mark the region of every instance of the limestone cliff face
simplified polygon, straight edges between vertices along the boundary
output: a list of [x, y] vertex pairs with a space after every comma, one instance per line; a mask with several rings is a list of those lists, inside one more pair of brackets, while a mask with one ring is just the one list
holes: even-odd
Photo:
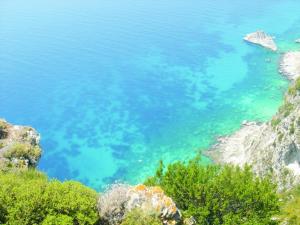
[[41, 150], [39, 146], [40, 137], [36, 130], [30, 127], [21, 126], [13, 125], [9, 123], [2, 119], [0, 119], [0, 169], [18, 167], [26, 168], [30, 167], [34, 167], [36, 166], [41, 155]]
[[293, 83], [285, 97], [284, 105], [280, 107], [278, 112], [271, 121], [262, 124], [254, 122], [245, 122], [240, 130], [230, 136], [221, 138], [208, 154], [218, 163], [229, 163], [241, 166], [248, 164], [252, 165], [255, 172], [259, 175], [263, 176], [272, 172], [274, 177], [279, 183], [279, 188], [281, 189], [290, 187], [300, 182], [300, 78]]

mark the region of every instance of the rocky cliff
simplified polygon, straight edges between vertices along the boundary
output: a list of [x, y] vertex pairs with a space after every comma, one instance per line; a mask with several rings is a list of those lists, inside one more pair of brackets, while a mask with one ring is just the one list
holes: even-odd
[[21, 126], [13, 125], [9, 123], [2, 119], [0, 119], [0, 169], [15, 168], [13, 167], [23, 168], [34, 167], [36, 166], [41, 155], [41, 150], [39, 146], [40, 137], [36, 130], [30, 127]]
[[240, 130], [230, 136], [220, 138], [219, 141], [208, 153], [215, 162], [223, 164], [228, 163], [241, 166], [248, 164], [252, 165], [255, 172], [259, 175], [264, 176], [268, 174], [273, 174], [274, 179], [279, 182], [279, 189], [288, 188], [300, 182], [300, 78], [297, 78], [292, 84], [285, 96], [284, 104], [280, 108], [278, 112], [271, 121], [265, 123], [245, 122]]

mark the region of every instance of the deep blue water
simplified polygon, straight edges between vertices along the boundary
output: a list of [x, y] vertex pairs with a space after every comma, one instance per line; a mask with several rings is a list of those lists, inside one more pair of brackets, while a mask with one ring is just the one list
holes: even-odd
[[[293, 40], [300, 37], [300, 2], [295, 0], [255, 0], [251, 1], [233, 0], [189, 0], [185, 1], [173, 0], [152, 1], [148, 0], [25, 0], [0, 0], [0, 116], [13, 123], [30, 125], [36, 128], [42, 135], [43, 156], [38, 167], [52, 177], [60, 179], [75, 179], [97, 189], [118, 180], [134, 183], [142, 181], [146, 175], [152, 174], [159, 160], [169, 162], [191, 158], [198, 152], [212, 144], [217, 136], [231, 133], [238, 128], [243, 120], [268, 120], [275, 112], [289, 83], [277, 73], [277, 62], [281, 51], [300, 48]], [[275, 36], [280, 49], [280, 53], [273, 53], [259, 47], [245, 43], [242, 39], [244, 35], [260, 28]], [[203, 156], [204, 163], [210, 161]]]

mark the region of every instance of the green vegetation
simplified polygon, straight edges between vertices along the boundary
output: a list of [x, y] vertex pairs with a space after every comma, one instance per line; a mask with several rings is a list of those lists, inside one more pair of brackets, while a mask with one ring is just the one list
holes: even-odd
[[299, 186], [290, 191], [282, 196], [283, 200], [282, 208], [280, 216], [283, 222], [288, 222], [289, 225], [299, 225], [300, 223], [300, 186]]
[[279, 109], [279, 113], [280, 113], [285, 117], [289, 116], [293, 109], [294, 109], [294, 105], [292, 103], [285, 101], [285, 102]]
[[186, 164], [179, 162], [169, 165], [165, 171], [162, 163], [157, 171], [155, 176], [150, 178], [146, 181], [146, 185], [158, 185], [162, 187], [166, 194], [170, 196], [175, 202], [186, 218], [193, 216], [199, 225], [209, 225], [228, 224], [236, 225], [241, 224], [245, 225], [262, 224], [276, 224], [270, 218], [279, 211], [279, 201], [276, 192], [276, 186], [271, 182], [269, 178], [260, 179], [255, 177], [248, 166], [242, 169], [226, 165], [223, 169], [217, 166], [200, 166], [198, 158]]
[[0, 120], [0, 139], [6, 138], [8, 134], [7, 125], [4, 121]]
[[278, 132], [278, 141], [281, 142], [283, 140], [284, 134], [280, 132]]
[[128, 213], [125, 218], [121, 225], [162, 225], [162, 223], [157, 215], [149, 213], [146, 213], [141, 210], [135, 209]]
[[288, 94], [295, 96], [297, 93], [298, 92], [300, 91], [300, 78], [298, 78], [295, 82], [293, 86], [291, 86], [288, 90]]
[[54, 180], [49, 181], [45, 175], [34, 170], [27, 170], [29, 171], [24, 171], [0, 173], [0, 224], [15, 225], [23, 225], [44, 224], [42, 225], [69, 224], [95, 224], [99, 220], [96, 205], [97, 197], [97, 193], [77, 182], [69, 181], [64, 183]]
[[28, 162], [29, 166], [32, 166], [36, 164], [41, 155], [41, 149], [37, 146], [34, 147], [28, 144], [18, 143], [16, 143], [12, 146], [11, 146], [9, 150], [5, 152], [4, 157], [10, 160], [16, 159], [20, 159], [23, 160], [19, 163], [21, 168], [23, 163], [25, 163], [24, 160], [27, 162]]
[[278, 127], [276, 126], [282, 121], [278, 118], [275, 118], [275, 116], [271, 121], [271, 126], [274, 128]]
[[290, 127], [289, 132], [291, 135], [295, 133], [295, 126], [293, 122]]

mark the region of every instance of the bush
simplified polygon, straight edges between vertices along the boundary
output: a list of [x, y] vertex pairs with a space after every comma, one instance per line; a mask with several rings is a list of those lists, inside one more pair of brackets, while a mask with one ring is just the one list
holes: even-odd
[[59, 216], [49, 215], [51, 216], [47, 216], [45, 220], [43, 221], [42, 225], [73, 225], [73, 219], [71, 217], [64, 215], [57, 215]]
[[148, 185], [157, 185], [161, 186], [167, 195], [172, 197], [178, 207], [182, 210], [183, 214], [186, 218], [193, 216], [196, 220], [198, 224], [216, 225], [221, 224], [272, 224], [271, 216], [278, 212], [279, 208], [278, 198], [276, 194], [276, 187], [268, 178], [260, 179], [254, 176], [251, 170], [248, 166], [243, 169], [230, 166], [226, 166], [222, 168], [217, 166], [200, 166], [198, 158], [186, 164], [179, 162], [169, 165], [165, 172], [162, 164], [158, 169], [155, 176], [148, 179], [145, 183]]
[[36, 146], [33, 146], [29, 144], [18, 143], [14, 143], [4, 154], [4, 157], [10, 160], [17, 159], [24, 161], [25, 164], [28, 164], [28, 166], [35, 166], [37, 162], [41, 156], [41, 151], [40, 147]]
[[274, 130], [277, 126], [278, 125], [279, 125], [281, 121], [280, 118], [276, 118], [274, 117], [271, 121], [271, 125]]
[[285, 117], [289, 116], [293, 109], [294, 109], [294, 105], [291, 103], [286, 101], [279, 109], [279, 112]]
[[3, 120], [0, 120], [0, 139], [6, 138], [8, 134], [8, 130], [7, 125]]
[[300, 78], [298, 78], [295, 82], [295, 89], [298, 91], [300, 91]]
[[128, 213], [125, 218], [121, 225], [162, 225], [162, 223], [157, 215], [149, 213], [150, 214], [147, 214], [141, 210], [135, 209]]
[[30, 169], [29, 171], [21, 171], [14, 173], [0, 173], [0, 224], [26, 225], [39, 224], [94, 224], [99, 220], [96, 205], [97, 197], [97, 193], [77, 182], [70, 181], [62, 183], [58, 181], [54, 180], [49, 181], [45, 175]]
[[130, 186], [125, 184], [113, 184], [112, 186], [108, 188], [106, 192], [102, 194], [98, 201], [98, 208], [101, 219], [102, 224], [120, 224], [123, 219], [125, 215], [126, 207], [126, 203], [128, 202], [129, 198], [127, 195], [128, 189], [129, 191]]
[[295, 81], [294, 85], [291, 86], [288, 90], [288, 94], [295, 96], [297, 93], [298, 92], [300, 92], [300, 78], [299, 78]]
[[300, 186], [298, 186], [291, 191], [284, 194], [283, 199], [283, 203], [281, 211], [281, 216], [282, 222], [288, 222], [286, 223], [292, 225], [296, 225], [300, 224]]

